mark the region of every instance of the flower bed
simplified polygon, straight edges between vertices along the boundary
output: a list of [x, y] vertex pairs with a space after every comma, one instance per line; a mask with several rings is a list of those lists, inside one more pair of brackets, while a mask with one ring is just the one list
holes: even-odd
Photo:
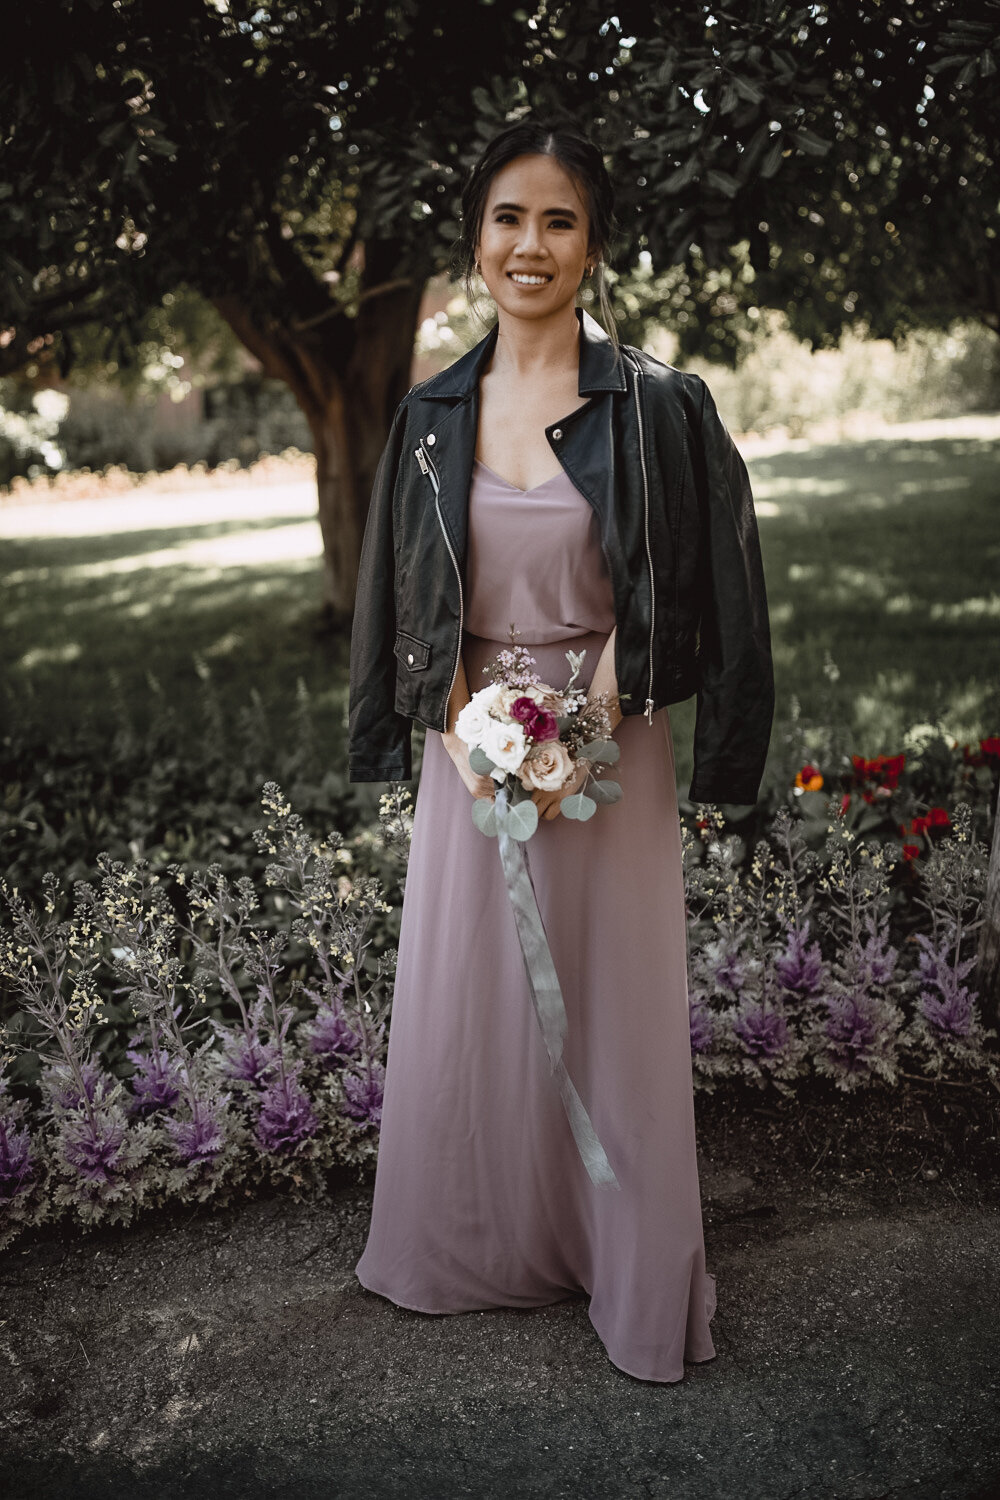
[[[396, 785], [382, 797], [377, 823], [347, 840], [337, 832], [315, 841], [273, 781], [262, 793], [267, 824], [253, 831], [267, 889], [216, 862], [203, 871], [100, 855], [97, 881], [76, 881], [70, 906], [54, 874], [44, 876], [41, 900], [26, 899], [5, 882], [0, 977], [19, 1008], [6, 1025], [0, 1088], [0, 1245], [31, 1224], [129, 1222], [144, 1208], [172, 1201], [224, 1201], [275, 1184], [297, 1195], [325, 1191], [332, 1168], [372, 1166], [376, 1157], [395, 954], [386, 943], [389, 892], [401, 887], [411, 819], [410, 793]], [[754, 844], [716, 807], [682, 818], [688, 917], [691, 1045], [696, 1089], [714, 1091], [730, 1079], [791, 1096], [811, 1079], [829, 1079], [843, 1092], [909, 1078], [1000, 1090], [997, 1043], [974, 987], [975, 946], [985, 885], [988, 834], [1000, 761], [995, 738], [972, 750], [929, 735], [918, 754], [853, 760], [832, 771], [806, 761], [754, 811], [764, 830]], [[29, 1055], [37, 1060], [37, 1078], [17, 1067]]]

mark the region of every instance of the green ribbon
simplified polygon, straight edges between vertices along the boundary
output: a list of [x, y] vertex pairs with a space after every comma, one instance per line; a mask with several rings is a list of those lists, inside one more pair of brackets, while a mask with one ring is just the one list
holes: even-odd
[[514, 915], [530, 992], [550, 1062], [550, 1069], [558, 1084], [564, 1108], [582, 1160], [594, 1184], [621, 1187], [562, 1059], [563, 1043], [568, 1027], [564, 1000], [528, 869], [523, 842], [510, 837], [506, 829], [508, 803], [506, 786], [499, 785], [495, 798], [499, 851], [509, 896]]

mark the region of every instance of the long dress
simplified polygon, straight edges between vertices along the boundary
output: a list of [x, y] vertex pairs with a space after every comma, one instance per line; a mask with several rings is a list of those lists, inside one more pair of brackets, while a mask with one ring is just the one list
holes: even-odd
[[[621, 1187], [593, 1184], [578, 1152], [533, 1008], [496, 840], [479, 833], [471, 818], [472, 800], [437, 732], [428, 729], [414, 816], [389, 1035], [382, 1120], [369, 1235], [355, 1272], [363, 1287], [413, 1311], [438, 1314], [499, 1307], [534, 1307], [589, 1293], [589, 1318], [614, 1366], [639, 1379], [670, 1383], [684, 1378], [684, 1363], [711, 1360], [716, 1278], [706, 1271], [693, 1106], [680, 831], [668, 710], [627, 716], [616, 728], [622, 801], [600, 806], [588, 822], [544, 818], [524, 848], [569, 1018], [563, 1059]], [[570, 677], [566, 650], [586, 651], [579, 681], [587, 687], [615, 620], [611, 585], [592, 507], [564, 473], [522, 492], [477, 460], [470, 491], [463, 658], [471, 692], [491, 681], [482, 668], [507, 645], [512, 622], [543, 680], [560, 689]]]

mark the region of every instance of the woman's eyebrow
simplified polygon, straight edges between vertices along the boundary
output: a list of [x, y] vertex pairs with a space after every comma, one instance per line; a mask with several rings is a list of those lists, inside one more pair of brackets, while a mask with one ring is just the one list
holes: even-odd
[[[508, 211], [523, 213], [527, 212], [526, 208], [522, 205], [511, 203], [500, 203], [494, 206], [493, 212]], [[550, 208], [543, 211], [546, 215], [556, 215], [576, 220], [577, 216], [573, 210], [568, 208]]]

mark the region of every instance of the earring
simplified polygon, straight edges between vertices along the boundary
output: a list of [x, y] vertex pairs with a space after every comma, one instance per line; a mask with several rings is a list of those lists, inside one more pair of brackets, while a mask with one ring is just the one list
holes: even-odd
[[595, 268], [593, 265], [589, 265], [586, 271], [586, 275], [588, 279], [592, 278]]
[[475, 263], [475, 270], [476, 274], [481, 276], [481, 265], [479, 260], [477, 259]]

